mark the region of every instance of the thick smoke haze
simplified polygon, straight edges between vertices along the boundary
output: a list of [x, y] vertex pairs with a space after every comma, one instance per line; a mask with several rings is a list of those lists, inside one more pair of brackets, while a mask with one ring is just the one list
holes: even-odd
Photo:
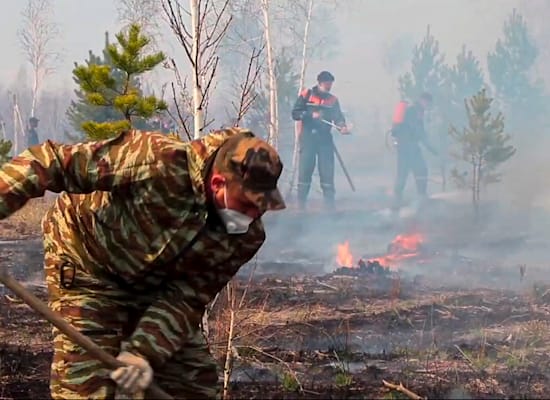
[[[339, 97], [347, 118], [354, 126], [352, 136], [336, 138], [336, 143], [358, 190], [351, 191], [340, 168], [337, 164], [337, 205], [348, 211], [335, 218], [311, 217], [299, 224], [285, 222], [296, 218], [292, 210], [265, 218], [272, 233], [262, 252], [261, 257], [284, 256], [280, 248], [290, 244], [308, 254], [327, 260], [333, 257], [336, 244], [343, 240], [354, 240], [359, 253], [380, 250], [405, 224], [390, 221], [384, 211], [389, 205], [395, 165], [395, 155], [385, 144], [385, 133], [390, 127], [393, 109], [399, 98], [398, 77], [410, 70], [413, 49], [425, 36], [427, 27], [438, 42], [446, 63], [454, 64], [464, 44], [478, 59], [488, 82], [487, 53], [494, 51], [497, 40], [503, 37], [503, 24], [515, 8], [526, 20], [528, 29], [540, 51], [531, 78], [544, 78], [550, 66], [550, 51], [545, 44], [550, 37], [547, 22], [550, 11], [550, 2], [543, 0], [344, 0], [338, 1], [318, 0], [318, 4], [330, 6], [333, 21], [317, 20], [315, 30], [329, 36], [336, 45], [327, 58], [309, 60], [305, 85], [311, 87], [319, 70], [329, 70], [337, 77], [332, 91]], [[514, 259], [522, 259], [525, 250], [534, 257], [534, 244], [550, 233], [545, 223], [546, 213], [550, 212], [550, 191], [547, 174], [550, 166], [547, 149], [550, 144], [546, 134], [550, 120], [543, 120], [535, 127], [525, 131], [509, 132], [518, 153], [502, 168], [503, 180], [483, 193], [483, 199], [489, 204], [483, 224], [474, 229], [465, 222], [470, 211], [468, 193], [459, 194], [450, 181], [445, 194], [441, 189], [438, 158], [426, 154], [430, 170], [430, 193], [440, 201], [429, 216], [432, 226], [447, 225], [447, 232], [438, 231], [440, 242], [465, 249], [485, 234], [497, 240], [502, 236], [526, 235], [530, 237], [515, 253]], [[105, 30], [114, 35], [120, 28], [116, 1], [108, 0], [83, 1], [55, 0], [54, 5], [55, 22], [59, 24], [60, 32], [56, 45], [62, 56], [54, 74], [46, 80], [41, 112], [43, 116], [43, 138], [63, 138], [63, 130], [69, 128], [63, 123], [64, 113], [74, 86], [71, 76], [75, 61], [82, 63], [91, 49], [98, 54], [103, 47]], [[11, 112], [7, 92], [20, 88], [20, 83], [29, 79], [29, 68], [16, 38], [21, 22], [19, 16], [26, 2], [19, 0], [4, 0], [0, 21], [4, 58], [0, 66], [0, 115], [8, 120]], [[182, 51], [173, 35], [164, 27], [159, 46], [168, 55], [186, 64]], [[148, 78], [151, 88], [157, 88], [173, 79], [171, 72], [161, 69]], [[216, 111], [227, 103], [228, 82], [218, 82], [219, 95], [212, 100]], [[311, 201], [314, 205], [321, 199], [317, 174], [312, 187]], [[292, 143], [291, 123], [281, 133], [281, 143]], [[225, 111], [213, 112], [218, 127], [226, 122]], [[414, 200], [414, 186], [411, 178], [406, 189], [408, 198]], [[288, 172], [290, 168], [290, 155], [286, 147], [283, 157]], [[283, 176], [282, 188], [287, 192], [288, 178]], [[550, 81], [546, 78], [545, 87], [548, 93]], [[441, 132], [429, 132], [434, 138]], [[26, 93], [19, 95], [24, 103]]]

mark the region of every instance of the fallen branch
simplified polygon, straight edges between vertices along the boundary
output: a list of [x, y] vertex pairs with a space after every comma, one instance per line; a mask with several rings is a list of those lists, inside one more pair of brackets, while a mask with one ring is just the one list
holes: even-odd
[[422, 397], [411, 391], [403, 386], [401, 382], [399, 385], [388, 382], [384, 380], [382, 380], [384, 386], [391, 389], [399, 392], [402, 393], [408, 397], [413, 400], [423, 400], [428, 398], [426, 397]]
[[316, 283], [322, 286], [330, 289], [335, 291], [339, 291], [340, 289], [336, 287], [322, 282], [317, 280]]

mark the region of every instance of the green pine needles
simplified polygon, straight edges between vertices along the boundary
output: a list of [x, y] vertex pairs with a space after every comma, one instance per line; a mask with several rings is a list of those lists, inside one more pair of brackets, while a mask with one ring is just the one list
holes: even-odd
[[456, 159], [465, 163], [469, 164], [469, 171], [460, 172], [456, 167], [450, 174], [459, 187], [471, 188], [473, 205], [477, 211], [479, 205], [481, 188], [491, 183], [500, 182], [501, 175], [498, 171], [498, 167], [509, 159], [515, 154], [516, 150], [512, 145], [508, 144], [510, 136], [504, 133], [504, 116], [499, 112], [496, 116], [491, 113], [491, 107], [493, 99], [488, 97], [484, 88], [475, 95], [465, 102], [468, 124], [460, 131], [451, 125], [449, 133], [460, 149], [452, 154]]
[[80, 127], [91, 140], [100, 140], [115, 136], [122, 131], [132, 128], [136, 128], [136, 122], [145, 120], [167, 109], [167, 104], [153, 96], [144, 96], [139, 85], [139, 76], [153, 69], [164, 61], [166, 57], [162, 52], [145, 55], [146, 48], [151, 42], [150, 38], [142, 34], [139, 25], [133, 23], [126, 33], [121, 32], [116, 35], [117, 44], [106, 44], [105, 58], [104, 62], [94, 62], [91, 55], [85, 66], [76, 64], [73, 71], [74, 79], [80, 88], [81, 94], [79, 102], [72, 105], [73, 117], [71, 119], [71, 108], [68, 112], [71, 120], [78, 120], [82, 115], [83, 109], [88, 108], [87, 115], [95, 114], [102, 118], [80, 121]]

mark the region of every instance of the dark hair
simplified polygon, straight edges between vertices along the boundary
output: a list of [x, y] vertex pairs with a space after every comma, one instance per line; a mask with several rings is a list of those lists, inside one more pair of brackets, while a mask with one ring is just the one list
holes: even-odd
[[429, 102], [433, 102], [433, 96], [428, 92], [424, 92], [420, 95], [419, 99], [422, 100]]
[[318, 82], [334, 82], [335, 78], [334, 77], [330, 72], [326, 71], [323, 71], [318, 74], [317, 79]]

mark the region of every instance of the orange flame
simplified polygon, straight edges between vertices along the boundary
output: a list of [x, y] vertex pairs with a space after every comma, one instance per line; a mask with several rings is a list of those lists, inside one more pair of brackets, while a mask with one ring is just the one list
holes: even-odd
[[349, 243], [350, 242], [346, 241], [342, 244], [338, 244], [337, 247], [337, 254], [336, 261], [339, 266], [344, 267], [353, 267], [353, 257], [350, 251], [349, 247]]
[[[393, 266], [404, 260], [420, 256], [420, 249], [424, 240], [421, 234], [417, 233], [407, 235], [397, 235], [388, 247], [387, 254], [383, 256], [368, 260], [372, 262], [377, 262], [386, 267]], [[353, 257], [349, 249], [349, 242], [347, 241], [343, 244], [339, 244], [338, 247], [337, 262], [339, 266], [353, 267]]]

